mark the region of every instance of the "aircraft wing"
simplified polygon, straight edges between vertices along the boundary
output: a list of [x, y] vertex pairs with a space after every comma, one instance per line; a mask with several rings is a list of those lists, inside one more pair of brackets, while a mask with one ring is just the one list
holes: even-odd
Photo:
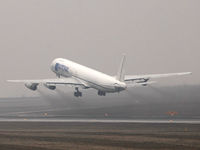
[[57, 78], [55, 79], [49, 79], [33, 80], [6, 80], [9, 82], [22, 83], [39, 84], [54, 85], [59, 85], [57, 84], [66, 85], [74, 85], [87, 87], [87, 85], [81, 81], [77, 79], [71, 78]]
[[188, 75], [192, 73], [190, 72], [183, 72], [181, 73], [175, 73], [161, 74], [156, 74], [142, 75], [126, 75], [124, 79], [124, 81], [137, 81], [146, 82], [151, 79], [157, 78], [170, 77], [175, 76]]

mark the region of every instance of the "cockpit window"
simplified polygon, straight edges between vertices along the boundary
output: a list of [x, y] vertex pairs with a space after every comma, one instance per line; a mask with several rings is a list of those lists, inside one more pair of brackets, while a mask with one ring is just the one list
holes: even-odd
[[55, 71], [57, 71], [61, 70], [67, 72], [69, 72], [69, 67], [66, 66], [58, 63], [56, 63], [55, 66]]

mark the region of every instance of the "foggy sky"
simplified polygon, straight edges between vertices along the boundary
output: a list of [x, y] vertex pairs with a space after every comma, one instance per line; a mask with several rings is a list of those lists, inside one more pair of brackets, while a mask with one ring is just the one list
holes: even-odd
[[13, 96], [32, 95], [32, 92], [25, 89], [23, 85], [19, 84], [11, 84], [6, 82], [7, 79], [33, 79], [54, 78], [55, 76], [49, 69], [51, 61], [57, 57], [66, 58], [87, 66], [112, 75], [115, 75], [123, 52], [127, 55], [126, 70], [126, 74], [141, 74], [192, 71], [194, 75], [187, 77], [164, 79], [161, 82], [162, 85], [187, 84], [200, 84], [200, 77], [199, 62], [200, 54], [200, 0], [169, 0], [165, 1], [155, 0], [58, 0], [60, 1], [52, 0], [2, 0], [0, 3], [0, 60], [1, 67], [0, 78], [0, 97], [9, 96]]

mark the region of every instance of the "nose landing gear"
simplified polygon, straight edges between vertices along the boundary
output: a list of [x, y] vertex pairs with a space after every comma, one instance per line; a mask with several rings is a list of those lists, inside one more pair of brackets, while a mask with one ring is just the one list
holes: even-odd
[[81, 93], [78, 89], [78, 87], [75, 88], [76, 92], [75, 90], [74, 95], [76, 97], [82, 97], [82, 91]]

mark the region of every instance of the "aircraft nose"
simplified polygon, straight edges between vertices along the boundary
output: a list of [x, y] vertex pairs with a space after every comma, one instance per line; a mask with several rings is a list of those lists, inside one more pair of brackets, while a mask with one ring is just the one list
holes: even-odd
[[56, 65], [55, 59], [51, 64], [50, 68], [54, 73], [55, 71], [55, 63]]

